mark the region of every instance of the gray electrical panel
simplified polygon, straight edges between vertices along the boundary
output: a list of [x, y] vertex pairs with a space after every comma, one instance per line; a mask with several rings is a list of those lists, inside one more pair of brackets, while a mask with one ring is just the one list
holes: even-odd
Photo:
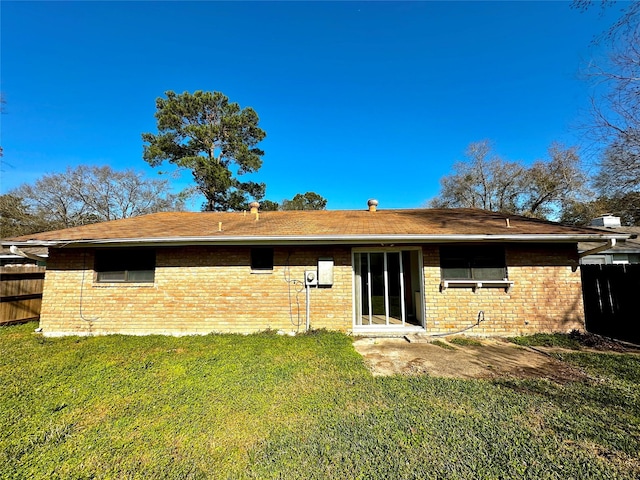
[[327, 257], [322, 257], [318, 259], [317, 270], [317, 278], [318, 286], [333, 286], [333, 272], [334, 262], [333, 258]]

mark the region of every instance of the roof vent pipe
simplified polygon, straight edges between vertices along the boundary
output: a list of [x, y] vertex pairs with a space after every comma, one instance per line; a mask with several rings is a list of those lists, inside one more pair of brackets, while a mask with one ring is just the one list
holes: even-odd
[[260, 205], [258, 202], [254, 201], [249, 204], [250, 208], [250, 213], [253, 214], [257, 214], [259, 209]]
[[380, 203], [375, 199], [369, 199], [367, 203], [369, 212], [376, 212], [378, 203]]

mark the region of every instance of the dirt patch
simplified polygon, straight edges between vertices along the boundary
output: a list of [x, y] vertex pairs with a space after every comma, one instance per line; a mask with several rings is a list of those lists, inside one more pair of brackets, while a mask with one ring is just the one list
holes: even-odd
[[638, 349], [637, 346], [627, 343], [626, 345], [622, 342], [598, 335], [586, 332], [582, 332], [574, 330], [567, 336], [571, 339], [577, 342], [583, 347], [600, 351], [607, 351], [625, 353], [631, 352], [636, 353]]
[[564, 383], [587, 378], [581, 371], [537, 349], [519, 346], [499, 340], [489, 339], [481, 339], [481, 345], [465, 346], [446, 344], [454, 348], [448, 348], [424, 341], [410, 342], [403, 338], [357, 338], [353, 343], [355, 348], [363, 357], [374, 375], [412, 374], [425, 374], [437, 377], [468, 379], [509, 377], [516, 378], [545, 378], [558, 383]]

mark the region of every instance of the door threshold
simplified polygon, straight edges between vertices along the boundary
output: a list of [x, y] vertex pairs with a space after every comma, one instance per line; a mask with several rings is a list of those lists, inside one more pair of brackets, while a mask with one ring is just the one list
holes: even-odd
[[417, 326], [403, 327], [382, 327], [368, 326], [366, 327], [360, 326], [354, 328], [352, 332], [352, 336], [367, 337], [394, 337], [401, 338], [411, 334], [423, 334], [427, 331], [422, 327]]

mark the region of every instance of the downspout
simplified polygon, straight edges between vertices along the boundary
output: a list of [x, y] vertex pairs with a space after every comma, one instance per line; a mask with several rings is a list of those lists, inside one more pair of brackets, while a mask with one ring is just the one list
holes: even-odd
[[603, 251], [607, 250], [615, 246], [616, 244], [616, 239], [609, 239], [606, 244], [600, 246], [583, 252], [578, 255], [579, 259], [589, 255], [596, 254]]
[[11, 244], [10, 248], [10, 252], [16, 255], [33, 260], [38, 261], [46, 261], [47, 257], [42, 256], [25, 252], [21, 250], [16, 246]]

